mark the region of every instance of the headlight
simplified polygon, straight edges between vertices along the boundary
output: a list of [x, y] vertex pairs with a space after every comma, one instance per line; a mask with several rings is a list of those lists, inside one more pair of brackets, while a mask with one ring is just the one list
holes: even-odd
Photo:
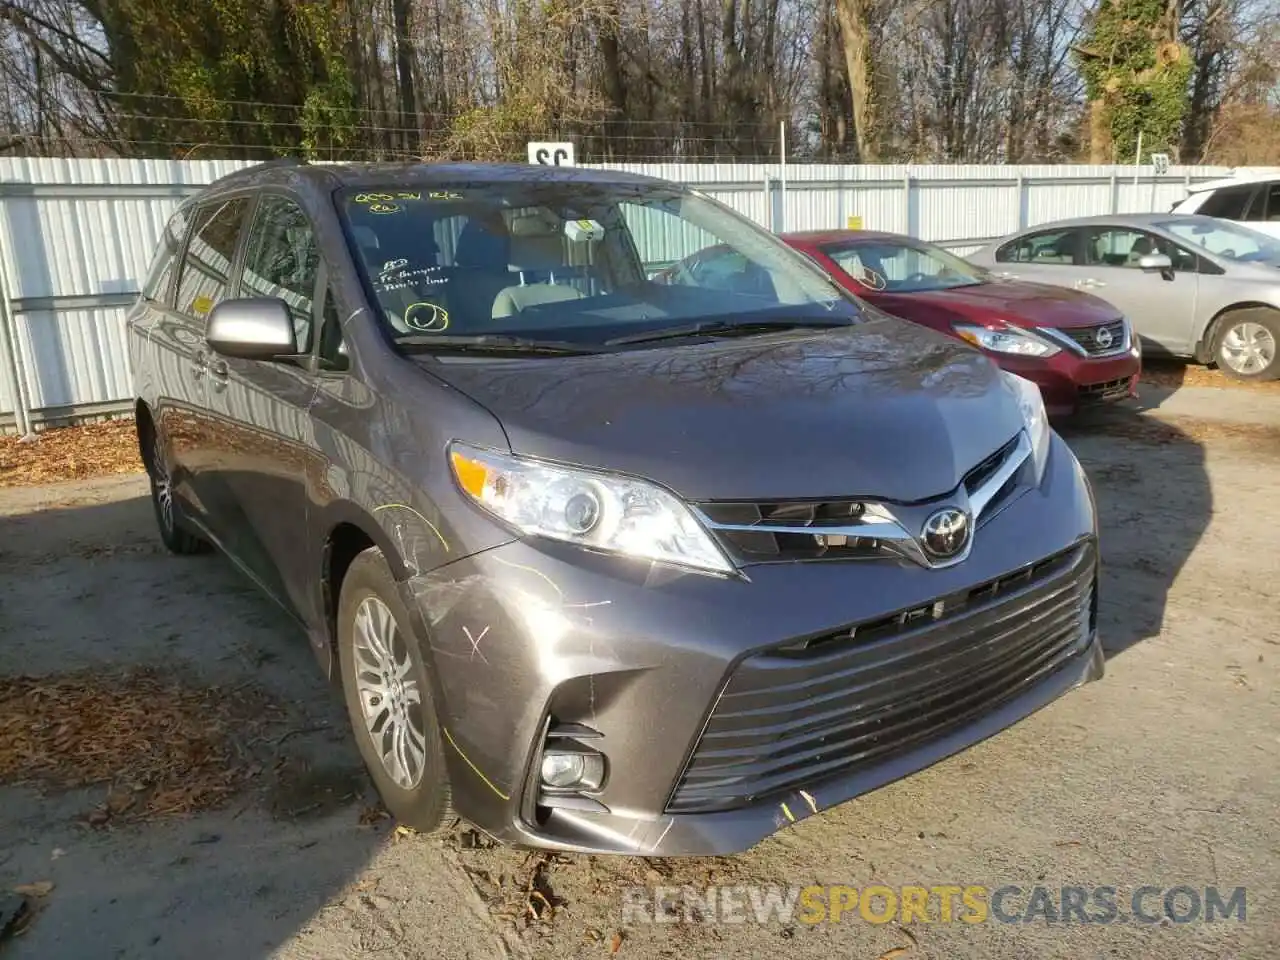
[[1127, 317], [1123, 317], [1122, 320], [1124, 324], [1125, 334], [1128, 336], [1132, 351], [1135, 356], [1142, 357], [1142, 350], [1141, 339], [1134, 328], [1131, 322]]
[[966, 324], [954, 324], [953, 328], [958, 336], [970, 343], [987, 350], [999, 353], [1035, 357], [1048, 357], [1060, 352], [1060, 348], [1029, 332], [1012, 326], [997, 328]]
[[733, 565], [684, 503], [662, 487], [642, 480], [528, 459], [456, 442], [450, 446], [450, 463], [459, 485], [476, 503], [525, 535], [545, 537], [646, 560], [665, 562], [721, 573], [733, 571]]
[[1046, 466], [1050, 442], [1050, 427], [1039, 387], [1035, 383], [1011, 373], [1002, 371], [1005, 382], [1017, 400], [1028, 436], [1031, 442], [1036, 484], [1040, 483]]

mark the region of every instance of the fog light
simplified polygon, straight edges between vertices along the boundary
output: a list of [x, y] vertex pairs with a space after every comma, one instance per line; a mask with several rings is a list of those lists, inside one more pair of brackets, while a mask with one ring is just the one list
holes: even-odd
[[584, 750], [580, 751], [552, 748], [545, 752], [542, 759], [540, 772], [543, 785], [552, 790], [599, 790], [604, 783], [605, 762], [603, 756], [598, 753]]
[[543, 756], [541, 767], [541, 778], [546, 785], [557, 788], [569, 788], [579, 783], [585, 778], [586, 768], [586, 759], [584, 755], [573, 753], [549, 753]]

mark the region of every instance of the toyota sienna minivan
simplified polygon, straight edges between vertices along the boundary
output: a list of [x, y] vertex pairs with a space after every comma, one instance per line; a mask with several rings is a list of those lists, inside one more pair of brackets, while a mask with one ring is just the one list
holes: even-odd
[[[299, 622], [324, 670], [340, 683], [360, 751], [388, 810], [425, 832], [463, 817], [498, 840], [543, 848], [652, 855], [726, 854], [946, 757], [1010, 725], [1104, 670], [1096, 629], [1098, 557], [1095, 503], [1078, 461], [1048, 425], [1038, 389], [952, 337], [886, 315], [839, 288], [801, 254], [711, 198], [674, 183], [611, 171], [487, 165], [316, 166], [284, 160], [221, 178], [174, 214], [128, 324], [138, 431], [161, 537], [179, 555], [216, 547]], [[705, 247], [733, 249], [733, 276], [659, 284], [651, 277]]]

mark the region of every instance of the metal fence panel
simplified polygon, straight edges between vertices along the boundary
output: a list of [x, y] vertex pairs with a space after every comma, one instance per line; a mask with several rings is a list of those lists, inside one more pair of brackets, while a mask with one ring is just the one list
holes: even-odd
[[[20, 349], [25, 392], [36, 415], [107, 404], [128, 405], [130, 380], [122, 327], [126, 309], [140, 285], [165, 222], [180, 199], [204, 183], [251, 164], [240, 161], [22, 158], [0, 157], [0, 279], [9, 311], [0, 318]], [[770, 229], [808, 230], [844, 227], [855, 216], [863, 228], [909, 233], [938, 242], [963, 255], [987, 240], [1024, 226], [1069, 216], [1168, 208], [1184, 195], [1187, 184], [1230, 175], [1223, 167], [1178, 167], [1159, 179], [1143, 167], [1135, 185], [1132, 167], [1090, 166], [907, 165], [645, 163], [608, 166], [688, 183]], [[655, 260], [689, 252], [689, 236], [666, 236], [658, 224], [642, 225], [646, 247]], [[7, 338], [0, 335], [0, 421], [16, 409], [12, 358], [4, 355]]]

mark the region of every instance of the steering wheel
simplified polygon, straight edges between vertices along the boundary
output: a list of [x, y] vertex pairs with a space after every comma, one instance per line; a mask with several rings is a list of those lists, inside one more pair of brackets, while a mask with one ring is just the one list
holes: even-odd
[[915, 272], [906, 277], [903, 282], [907, 284], [915, 282], [926, 281], [931, 278], [922, 272]]

